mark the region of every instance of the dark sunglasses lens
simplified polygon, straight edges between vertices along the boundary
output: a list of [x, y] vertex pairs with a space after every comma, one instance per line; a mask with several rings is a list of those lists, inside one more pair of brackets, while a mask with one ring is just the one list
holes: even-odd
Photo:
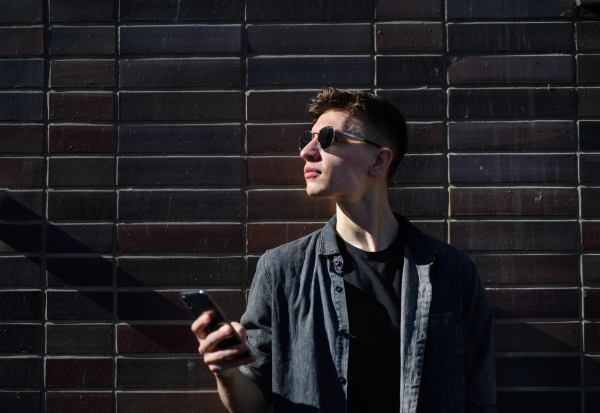
[[320, 144], [322, 149], [325, 150], [331, 145], [334, 137], [334, 130], [331, 126], [326, 126], [321, 129], [318, 136], [318, 140]]
[[312, 139], [312, 135], [311, 131], [305, 131], [301, 136], [299, 140], [299, 149], [302, 150]]

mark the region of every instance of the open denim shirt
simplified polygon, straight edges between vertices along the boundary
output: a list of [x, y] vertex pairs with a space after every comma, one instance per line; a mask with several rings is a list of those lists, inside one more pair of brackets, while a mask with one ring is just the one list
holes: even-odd
[[[346, 399], [349, 346], [348, 333], [349, 329], [342, 269], [343, 261], [337, 246], [334, 216], [325, 227], [303, 238], [266, 252], [259, 261], [251, 287], [247, 309], [241, 320], [247, 332], [247, 342], [257, 361], [239, 369], [255, 381], [267, 399], [273, 403], [273, 412], [346, 412]], [[404, 251], [404, 265], [402, 279], [400, 336], [401, 349], [400, 412], [495, 412], [496, 395], [492, 315], [482, 282], [472, 261], [460, 250], [424, 234], [398, 214], [398, 220], [405, 230], [407, 241]], [[377, 343], [373, 343], [373, 353], [362, 355], [375, 363], [386, 363], [386, 356], [377, 352]]]

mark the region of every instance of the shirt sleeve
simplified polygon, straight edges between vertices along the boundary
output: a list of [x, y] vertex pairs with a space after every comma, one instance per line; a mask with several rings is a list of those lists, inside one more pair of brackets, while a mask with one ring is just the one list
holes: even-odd
[[241, 323], [246, 330], [246, 341], [250, 350], [257, 358], [256, 362], [239, 367], [241, 372], [252, 379], [258, 386], [268, 402], [272, 402], [272, 320], [272, 288], [270, 280], [265, 268], [266, 252], [259, 260], [254, 278], [251, 285], [246, 311], [241, 318]]
[[465, 406], [467, 412], [487, 412], [492, 413], [496, 412], [496, 381], [492, 317], [492, 310], [485, 291], [483, 284], [476, 267], [470, 259], [466, 258], [467, 262], [467, 269], [463, 284], [463, 350], [465, 378]]

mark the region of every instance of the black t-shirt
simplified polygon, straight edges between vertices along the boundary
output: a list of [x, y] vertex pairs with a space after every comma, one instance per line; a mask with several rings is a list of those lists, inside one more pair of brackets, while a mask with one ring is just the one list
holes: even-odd
[[404, 232], [400, 226], [396, 240], [386, 249], [375, 252], [368, 252], [350, 245], [338, 236], [337, 241], [344, 263], [343, 267], [350, 332], [347, 412], [383, 412], [399, 412], [400, 361], [400, 299], [405, 240]]

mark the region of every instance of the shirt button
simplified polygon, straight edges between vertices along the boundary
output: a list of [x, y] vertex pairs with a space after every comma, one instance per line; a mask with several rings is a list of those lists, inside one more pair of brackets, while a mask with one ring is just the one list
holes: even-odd
[[341, 293], [343, 290], [343, 288], [339, 286], [337, 286], [336, 288], [335, 286], [335, 291], [339, 293]]
[[344, 331], [346, 330], [341, 329], [343, 330], [339, 330], [338, 333], [339, 336], [344, 336], [346, 332]]
[[341, 383], [343, 385], [347, 384], [346, 383], [346, 379], [342, 377], [341, 376], [338, 380], [340, 384]]

